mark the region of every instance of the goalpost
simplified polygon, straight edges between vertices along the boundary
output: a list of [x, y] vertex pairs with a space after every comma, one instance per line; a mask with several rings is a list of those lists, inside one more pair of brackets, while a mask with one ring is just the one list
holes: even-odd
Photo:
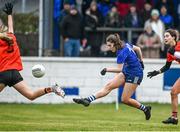
[[116, 91], [116, 97], [115, 108], [117, 112], [119, 109], [119, 87]]

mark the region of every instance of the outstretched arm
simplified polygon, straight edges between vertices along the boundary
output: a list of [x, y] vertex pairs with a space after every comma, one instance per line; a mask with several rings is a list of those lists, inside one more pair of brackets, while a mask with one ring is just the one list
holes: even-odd
[[8, 32], [10, 33], [14, 33], [13, 22], [13, 20], [12, 15], [8, 15]]
[[166, 63], [161, 69], [157, 71], [158, 70], [151, 71], [153, 72], [148, 72], [147, 78], [148, 77], [152, 78], [152, 77], [164, 72], [168, 70], [170, 67], [172, 63], [173, 62], [170, 62], [166, 61]]
[[106, 73], [106, 72], [119, 73], [122, 71], [123, 65], [124, 64], [118, 64], [117, 68], [105, 68], [101, 71], [101, 75], [105, 75]]
[[161, 73], [162, 73], [168, 70], [170, 67], [172, 63], [173, 62], [167, 62], [166, 60], [166, 64], [158, 71]]
[[122, 71], [123, 64], [119, 64], [118, 63], [117, 68], [107, 68], [107, 72], [118, 73]]
[[8, 32], [13, 33], [14, 33], [13, 24], [12, 12], [13, 8], [13, 4], [11, 3], [7, 3], [6, 2], [5, 7], [3, 10], [8, 16]]

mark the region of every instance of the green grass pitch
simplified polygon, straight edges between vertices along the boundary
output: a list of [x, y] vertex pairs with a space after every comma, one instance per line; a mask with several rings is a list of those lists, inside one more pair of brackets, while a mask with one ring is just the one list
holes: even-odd
[[55, 104], [57, 105], [49, 104], [5, 104], [1, 103], [0, 106], [0, 131], [17, 131], [22, 130], [20, 131], [33, 130], [42, 131], [46, 130], [50, 131], [57, 130], [62, 131], [60, 130], [69, 131], [87, 131], [91, 130], [98, 131], [154, 131], [180, 131], [180, 125], [165, 125], [160, 122], [167, 118], [170, 114], [171, 108], [170, 104], [154, 104], [156, 103], [151, 104], [152, 108], [152, 117], [150, 121], [146, 121], [144, 115], [141, 111], [127, 106], [122, 104], [121, 103], [117, 112], [114, 104], [93, 104], [89, 107], [84, 107], [80, 105], [72, 104]]

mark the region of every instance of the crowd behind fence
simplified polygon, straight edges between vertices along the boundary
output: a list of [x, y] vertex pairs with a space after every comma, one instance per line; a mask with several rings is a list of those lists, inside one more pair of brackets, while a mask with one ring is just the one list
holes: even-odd
[[[106, 50], [105, 44], [105, 40], [108, 35], [114, 33], [118, 33], [122, 39], [126, 42], [132, 43], [132, 44], [136, 45], [136, 43], [133, 43], [132, 35], [135, 33], [138, 33], [139, 35], [143, 32], [143, 28], [119, 28], [103, 27], [99, 27], [94, 30], [88, 27], [85, 27], [85, 32], [87, 40], [87, 45], [83, 47], [84, 46], [81, 46], [80, 51], [80, 57], [113, 57], [116, 55]], [[64, 56], [64, 51], [63, 39], [61, 39], [60, 56]], [[96, 43], [96, 48], [99, 48], [99, 50], [95, 49], [92, 49], [91, 44], [92, 46], [92, 43]], [[94, 54], [93, 54], [90, 52], [99, 52]], [[95, 38], [90, 37], [92, 36], [95, 36]], [[89, 43], [90, 40], [91, 43]], [[95, 42], [98, 41], [98, 43]]]
[[[163, 44], [163, 34], [166, 28], [174, 28], [179, 29], [180, 25], [179, 23], [180, 15], [180, 5], [178, 0], [166, 0], [168, 1], [160, 0], [146, 0], [138, 4], [139, 1], [129, 0], [126, 1], [122, 0], [84, 0], [80, 3], [76, 0], [61, 0], [61, 7], [59, 1], [53, 0], [59, 3], [54, 4], [54, 8], [58, 7], [56, 11], [55, 9], [53, 14], [60, 15], [53, 19], [53, 27], [59, 32], [49, 32], [53, 38], [44, 37], [48, 40], [52, 40], [54, 42], [46, 43], [49, 45], [42, 47], [43, 56], [64, 56], [73, 57], [77, 56], [84, 57], [112, 57], [115, 55], [109, 52], [108, 52], [105, 46], [105, 39], [109, 34], [114, 33], [118, 33], [123, 40], [132, 44], [140, 46], [144, 54], [145, 58], [164, 58], [166, 54], [167, 47]], [[15, 6], [15, 14], [13, 14], [14, 18], [15, 32], [17, 36], [19, 43], [22, 56], [37, 56], [38, 54], [39, 36], [38, 31], [39, 22], [38, 24], [39, 16], [37, 16], [39, 8], [38, 4], [40, 4], [39, 1], [33, 0], [30, 1], [24, 0], [24, 5], [22, 0], [17, 0]], [[76, 43], [78, 46], [79, 52], [75, 56], [71, 55], [66, 55], [70, 48], [66, 45], [71, 44], [71, 42]], [[5, 24], [6, 22], [6, 17], [1, 11], [0, 16], [0, 20], [1, 18]], [[74, 11], [77, 11], [77, 19], [72, 18], [70, 17]], [[151, 50], [154, 50], [155, 47], [157, 52], [155, 56], [152, 56]], [[60, 27], [55, 27], [55, 19], [58, 19], [56, 24]], [[0, 7], [1, 9], [6, 1], [3, 1]], [[25, 8], [27, 8], [26, 12], [22, 12]], [[61, 41], [57, 41], [55, 40], [61, 38]], [[55, 16], [49, 16], [50, 19]], [[149, 24], [152, 29], [149, 29]], [[107, 8], [109, 10], [102, 10]], [[28, 15], [28, 11], [31, 12]], [[70, 33], [68, 37], [68, 32]], [[70, 39], [72, 41], [67, 41]], [[80, 29], [83, 27], [83, 30]], [[149, 34], [149, 30], [151, 30]], [[81, 35], [82, 30], [83, 32]], [[157, 34], [159, 37], [158, 39]]]

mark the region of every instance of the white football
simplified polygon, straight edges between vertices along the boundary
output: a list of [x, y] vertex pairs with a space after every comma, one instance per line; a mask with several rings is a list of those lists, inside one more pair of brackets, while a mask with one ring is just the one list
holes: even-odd
[[40, 64], [37, 64], [33, 66], [32, 69], [32, 75], [37, 78], [40, 78], [44, 76], [45, 74], [45, 67], [44, 66]]

